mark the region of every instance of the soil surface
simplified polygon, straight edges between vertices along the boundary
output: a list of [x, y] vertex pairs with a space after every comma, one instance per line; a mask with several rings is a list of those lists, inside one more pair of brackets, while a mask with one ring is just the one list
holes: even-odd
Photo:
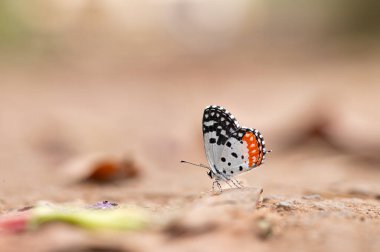
[[[78, 202], [89, 204], [104, 200], [143, 207], [153, 216], [152, 225], [145, 230], [134, 232], [92, 232], [62, 224], [47, 225], [37, 230], [18, 234], [5, 234], [0, 236], [0, 251], [99, 251], [267, 251], [271, 250], [314, 251], [380, 251], [380, 169], [379, 165], [380, 135], [378, 129], [379, 122], [380, 60], [367, 58], [356, 61], [337, 61], [328, 66], [323, 61], [310, 64], [290, 63], [286, 65], [272, 63], [270, 68], [244, 61], [233, 67], [231, 63], [213, 63], [209, 65], [178, 64], [174, 63], [164, 66], [134, 67], [127, 69], [82, 69], [66, 65], [53, 66], [49, 65], [3, 67], [1, 71], [0, 100], [0, 214], [5, 214], [44, 201], [56, 203]], [[182, 159], [206, 164], [200, 124], [203, 108], [211, 104], [222, 105], [230, 110], [241, 124], [257, 128], [264, 135], [267, 147], [272, 150], [264, 165], [238, 178], [245, 187], [237, 190], [224, 185], [225, 189], [221, 194], [211, 192], [211, 180], [204, 169], [179, 163]], [[132, 161], [138, 171], [138, 176], [104, 183], [80, 182], [63, 174], [73, 160], [82, 160], [94, 154], [122, 157]], [[84, 175], [78, 170], [79, 177]]]

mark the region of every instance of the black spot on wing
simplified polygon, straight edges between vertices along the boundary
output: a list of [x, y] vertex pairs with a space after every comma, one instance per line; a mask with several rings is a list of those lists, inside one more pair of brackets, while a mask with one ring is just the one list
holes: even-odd
[[225, 143], [228, 139], [228, 138], [223, 135], [219, 135], [218, 138], [217, 144], [220, 145], [224, 145]]
[[[225, 145], [228, 139], [236, 132], [240, 129], [236, 120], [232, 115], [223, 108], [219, 106], [208, 106], [204, 111], [202, 123], [203, 133], [204, 134], [211, 132], [215, 132], [216, 136], [217, 136], [216, 140], [216, 144], [221, 145]], [[231, 145], [231, 143], [228, 144]]]
[[234, 132], [237, 131], [239, 127], [238, 127], [236, 119], [228, 112], [223, 108], [219, 106], [209, 106], [204, 110], [203, 119], [203, 126], [205, 122], [215, 121], [216, 122], [214, 125], [215, 127], [210, 126], [206, 126], [205, 132], [206, 131], [214, 129], [214, 131], [217, 126], [219, 126], [227, 132], [228, 135], [231, 130]]

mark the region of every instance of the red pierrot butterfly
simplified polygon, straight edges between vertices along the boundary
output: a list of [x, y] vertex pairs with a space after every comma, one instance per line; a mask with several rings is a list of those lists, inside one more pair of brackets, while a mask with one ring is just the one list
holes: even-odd
[[220, 181], [224, 181], [231, 186], [229, 182], [238, 187], [242, 186], [233, 178], [240, 174], [251, 170], [263, 164], [267, 153], [271, 152], [266, 150], [264, 138], [258, 130], [245, 127], [241, 127], [233, 115], [223, 107], [219, 106], [209, 106], [204, 109], [202, 124], [204, 145], [205, 151], [209, 166], [195, 164], [185, 161], [180, 161], [182, 162], [203, 167], [209, 169], [208, 174], [210, 178], [214, 179], [213, 186], [217, 185], [221, 191]]

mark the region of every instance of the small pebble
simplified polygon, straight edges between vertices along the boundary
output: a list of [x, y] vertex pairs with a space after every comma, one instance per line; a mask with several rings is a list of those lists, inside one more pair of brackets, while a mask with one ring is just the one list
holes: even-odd
[[267, 195], [269, 196], [265, 196], [263, 199], [264, 204], [265, 203], [273, 200], [280, 200], [284, 198], [282, 196], [274, 195]]
[[303, 199], [312, 200], [320, 200], [321, 198], [322, 197], [318, 194], [309, 194], [311, 195], [306, 195], [302, 197]]
[[265, 239], [269, 238], [272, 234], [273, 233], [273, 229], [272, 225], [269, 221], [265, 219], [262, 219], [257, 222], [258, 233], [257, 233], [260, 238]]
[[112, 209], [117, 207], [119, 205], [116, 203], [107, 201], [107, 200], [99, 202], [98, 202], [94, 204], [89, 206], [88, 208], [93, 209]]
[[284, 201], [280, 202], [279, 201], [276, 205], [277, 208], [281, 208], [285, 210], [291, 210], [293, 208], [291, 204], [291, 203]]

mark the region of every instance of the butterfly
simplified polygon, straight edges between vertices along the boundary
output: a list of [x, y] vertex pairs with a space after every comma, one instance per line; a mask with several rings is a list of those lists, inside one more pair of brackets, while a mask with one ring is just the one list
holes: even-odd
[[224, 181], [231, 187], [230, 181], [236, 187], [242, 187], [234, 177], [240, 174], [251, 170], [263, 164], [267, 153], [272, 151], [266, 150], [264, 138], [260, 132], [256, 129], [241, 127], [233, 115], [229, 111], [222, 107], [213, 105], [205, 108], [202, 122], [204, 146], [209, 166], [201, 164], [198, 165], [187, 161], [180, 161], [182, 162], [206, 168], [209, 170], [207, 174], [212, 179], [214, 179], [213, 186], [213, 190], [215, 185], [222, 191], [219, 181]]

